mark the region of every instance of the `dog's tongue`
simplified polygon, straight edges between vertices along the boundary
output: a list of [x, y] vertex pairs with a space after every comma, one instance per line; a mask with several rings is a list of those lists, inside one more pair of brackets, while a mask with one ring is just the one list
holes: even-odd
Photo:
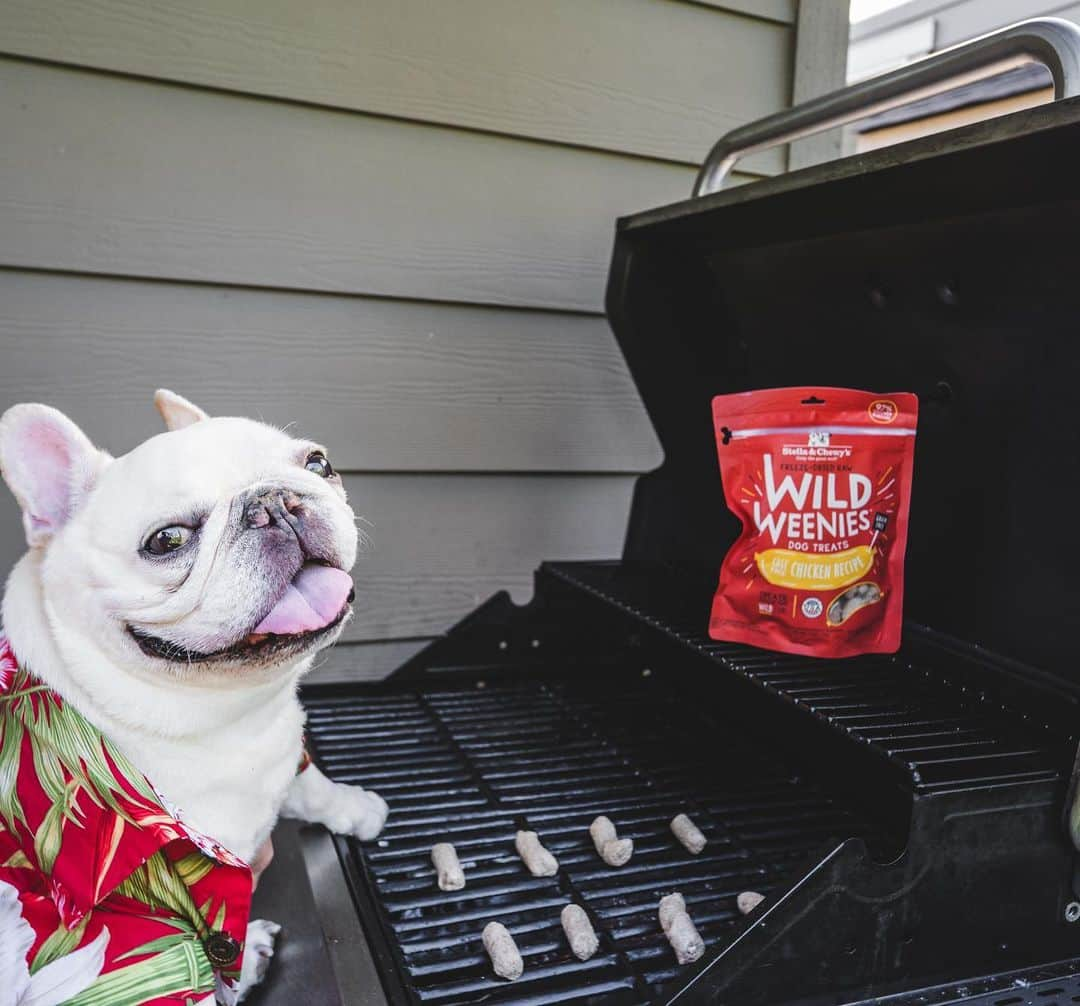
[[253, 634], [292, 635], [319, 629], [331, 623], [341, 611], [353, 586], [351, 577], [341, 569], [315, 564], [305, 564], [268, 614], [253, 630]]

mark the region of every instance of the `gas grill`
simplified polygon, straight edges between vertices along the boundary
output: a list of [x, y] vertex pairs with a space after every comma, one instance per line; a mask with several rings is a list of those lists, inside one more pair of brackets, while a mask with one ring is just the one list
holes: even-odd
[[[694, 1003], [1063, 1005], [1080, 1001], [1080, 874], [1068, 816], [1080, 718], [1078, 541], [1071, 519], [1080, 441], [1076, 389], [1080, 373], [1080, 99], [1072, 99], [893, 148], [711, 195], [737, 153], [806, 132], [988, 60], [1036, 55], [1050, 66], [1061, 95], [1080, 82], [1077, 31], [1061, 21], [1029, 22], [969, 46], [747, 128], [723, 140], [703, 171], [695, 199], [619, 220], [606, 304], [613, 329], [665, 451], [663, 466], [638, 480], [621, 560], [543, 563], [526, 607], [498, 593], [382, 683], [305, 688], [312, 755], [330, 777], [375, 788], [391, 803], [391, 820], [375, 843], [301, 833], [334, 969], [347, 974], [343, 1002], [404, 1004]], [[717, 393], [794, 384], [916, 391], [921, 403], [907, 568], [905, 641], [898, 653], [831, 661], [790, 656], [709, 640], [705, 627], [720, 560], [739, 530], [723, 504], [708, 403]], [[679, 967], [656, 919], [659, 897], [680, 890], [708, 947], [699, 963]], [[479, 934], [491, 919], [507, 925], [526, 959], [523, 978], [509, 983], [493, 976]], [[630, 864], [610, 869], [598, 859], [586, 829], [603, 812], [636, 844]], [[586, 963], [571, 956], [558, 913], [571, 900], [587, 909], [601, 949]], [[513, 850], [516, 829], [535, 829], [562, 865], [555, 878], [532, 878]], [[429, 854], [435, 841], [454, 842], [469, 880], [462, 892], [439, 892]], [[667, 827], [677, 812], [687, 811], [710, 840], [699, 857], [682, 850]], [[735, 907], [740, 891], [759, 891], [766, 900], [746, 918]]]

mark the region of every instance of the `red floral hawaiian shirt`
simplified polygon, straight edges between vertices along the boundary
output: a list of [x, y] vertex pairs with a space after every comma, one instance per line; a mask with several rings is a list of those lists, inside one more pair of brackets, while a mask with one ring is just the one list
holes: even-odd
[[250, 866], [184, 824], [145, 778], [93, 726], [18, 664], [5, 638], [0, 635], [0, 893], [15, 888], [23, 919], [13, 921], [31, 942], [25, 960], [31, 977], [62, 957], [94, 943], [105, 946], [102, 968], [67, 1002], [69, 1006], [122, 1006], [235, 1002], [253, 884]]

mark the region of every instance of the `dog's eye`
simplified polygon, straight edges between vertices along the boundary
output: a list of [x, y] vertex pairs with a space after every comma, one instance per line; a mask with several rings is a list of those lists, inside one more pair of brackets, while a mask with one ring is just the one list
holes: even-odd
[[318, 475], [323, 478], [328, 478], [334, 475], [334, 470], [328, 460], [322, 452], [313, 452], [307, 458], [305, 464], [306, 470]]
[[151, 534], [144, 543], [143, 547], [144, 551], [152, 555], [164, 555], [177, 550], [184, 546], [190, 539], [192, 535], [192, 529], [182, 525], [174, 525], [161, 528]]

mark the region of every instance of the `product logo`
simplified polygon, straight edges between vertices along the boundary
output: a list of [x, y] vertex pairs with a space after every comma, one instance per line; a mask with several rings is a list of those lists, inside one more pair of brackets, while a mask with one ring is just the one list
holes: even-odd
[[830, 433], [821, 434], [825, 439], [819, 443], [813, 439], [807, 444], [783, 444], [781, 450], [781, 454], [786, 457], [791, 457], [801, 460], [821, 459], [828, 460], [842, 460], [852, 456], [852, 445], [845, 445], [829, 446]]
[[889, 424], [895, 421], [899, 413], [897, 405], [892, 400], [875, 400], [868, 406], [868, 413], [869, 419], [873, 422], [881, 424]]
[[830, 444], [830, 431], [810, 431], [808, 438], [808, 446], [813, 447], [828, 447]]
[[806, 617], [811, 619], [819, 617], [822, 614], [823, 608], [822, 602], [818, 599], [813, 597], [808, 597], [803, 602], [801, 606], [802, 614]]
[[[783, 538], [817, 542], [856, 537], [860, 533], [870, 530], [873, 513], [866, 508], [874, 493], [874, 487], [870, 478], [858, 472], [799, 472], [797, 476], [786, 472], [791, 465], [781, 463], [777, 471], [771, 453], [762, 456], [763, 492], [759, 489], [753, 499], [752, 510], [754, 524], [760, 534], [768, 534], [775, 546]], [[833, 582], [836, 573], [801, 568], [796, 574], [797, 582], [782, 584], [793, 588], [806, 587], [801, 580], [825, 577], [827, 582], [811, 589], [825, 589], [853, 582], [865, 573], [865, 569], [844, 570], [843, 583]], [[806, 559], [804, 555], [773, 556], [770, 550], [755, 556], [759, 564], [795, 558]], [[782, 583], [762, 567], [762, 575], [772, 584]], [[776, 568], [770, 572], [780, 574], [786, 571]]]

